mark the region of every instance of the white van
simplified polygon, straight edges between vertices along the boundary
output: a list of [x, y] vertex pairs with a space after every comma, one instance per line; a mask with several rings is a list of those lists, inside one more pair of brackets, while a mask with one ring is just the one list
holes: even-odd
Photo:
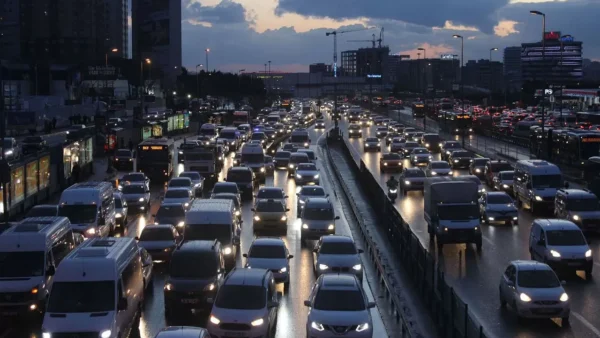
[[513, 184], [513, 189], [516, 201], [519, 206], [526, 205], [532, 213], [537, 209], [540, 208], [553, 210], [557, 190], [563, 187], [563, 178], [560, 169], [555, 165], [544, 160], [521, 160], [516, 163]]
[[142, 271], [143, 266], [138, 245], [133, 238], [121, 237], [123, 238], [97, 238], [87, 241], [64, 259], [56, 271], [53, 287], [50, 294], [42, 326], [42, 338], [49, 338], [58, 336], [65, 337], [83, 336], [83, 333], [95, 332], [97, 337], [107, 338], [128, 337], [133, 327], [138, 326], [144, 299], [144, 279]]
[[308, 131], [305, 129], [298, 129], [294, 131], [293, 131], [290, 137], [289, 142], [290, 143], [296, 145], [300, 148], [309, 148], [311, 143], [311, 140]]
[[245, 144], [241, 150], [241, 155], [240, 162], [241, 166], [245, 166], [250, 168], [255, 174], [257, 178], [259, 178], [261, 182], [265, 182], [266, 177], [265, 160], [265, 156], [263, 147], [259, 144]]
[[235, 206], [232, 200], [216, 199], [208, 200], [195, 200], [185, 214], [184, 241], [197, 240], [218, 240], [222, 246], [226, 264], [229, 269], [235, 266], [235, 261], [240, 242], [241, 226], [241, 222], [235, 215]]
[[94, 237], [105, 237], [109, 236], [111, 232], [115, 230], [115, 205], [112, 185], [108, 182], [91, 182], [78, 183], [73, 185], [62, 192], [59, 203], [59, 216], [63, 216], [69, 218], [74, 231], [81, 233], [87, 238]]
[[218, 130], [215, 124], [207, 123], [205, 123], [200, 127], [199, 134], [201, 136], [209, 137], [212, 140], [216, 140], [216, 139], [218, 135]]
[[52, 287], [53, 276], [59, 263], [81, 242], [74, 237], [69, 220], [65, 217], [31, 217], [24, 220], [0, 234], [0, 295], [0, 316], [5, 319], [9, 317], [19, 318], [42, 315], [45, 309], [47, 297]]

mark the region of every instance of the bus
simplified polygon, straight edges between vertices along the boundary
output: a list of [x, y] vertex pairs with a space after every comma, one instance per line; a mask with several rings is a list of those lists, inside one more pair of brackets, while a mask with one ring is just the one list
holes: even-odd
[[412, 106], [412, 116], [415, 117], [424, 117], [425, 115], [425, 105], [423, 102], [417, 101], [419, 102], [414, 102]]
[[471, 115], [467, 113], [449, 112], [445, 112], [443, 115], [443, 119], [438, 122], [440, 125], [442, 130], [448, 132], [452, 134], [471, 133], [473, 132], [472, 119]]
[[137, 160], [137, 169], [145, 174], [153, 181], [168, 181], [172, 174], [176, 165], [174, 153], [175, 149], [174, 141], [172, 139], [164, 138], [159, 138], [155, 139], [149, 139], [142, 142], [138, 145]]
[[588, 166], [590, 157], [600, 156], [600, 132], [577, 129], [557, 129], [547, 128], [543, 135], [540, 128], [536, 128], [533, 132], [534, 137], [531, 138], [534, 153], [540, 157], [570, 165], [570, 166], [584, 168]]

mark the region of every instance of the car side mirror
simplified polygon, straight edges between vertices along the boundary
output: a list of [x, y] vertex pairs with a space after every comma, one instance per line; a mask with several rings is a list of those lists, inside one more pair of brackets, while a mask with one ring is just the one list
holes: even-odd
[[128, 303], [127, 298], [121, 297], [118, 302], [117, 306], [117, 310], [119, 311], [123, 311], [127, 309], [128, 305]]
[[249, 257], [248, 256], [247, 252], [246, 254], [245, 252], [242, 256], [245, 258]]
[[156, 214], [153, 214], [150, 216], [155, 217], [156, 217]]
[[338, 220], [341, 218], [339, 216], [334, 216], [336, 217], [333, 219]]
[[286, 258], [290, 259], [294, 258], [294, 255], [290, 255], [292, 254], [288, 255], [288, 257]]
[[365, 253], [364, 252], [364, 250], [363, 249], [359, 249], [357, 250], [359, 254]]
[[367, 304], [367, 308], [372, 309], [370, 308], [374, 308], [376, 307], [376, 303], [374, 302], [368, 302]]
[[305, 300], [304, 303], [305, 306], [310, 307], [311, 307], [311, 302], [309, 300]]
[[47, 269], [46, 271], [46, 275], [49, 276], [54, 276], [56, 272], [56, 267], [55, 269], [54, 265], [50, 265]]

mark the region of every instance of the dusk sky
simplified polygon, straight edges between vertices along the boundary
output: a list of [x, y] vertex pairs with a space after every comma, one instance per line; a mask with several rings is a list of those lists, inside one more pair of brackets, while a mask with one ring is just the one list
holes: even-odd
[[380, 28], [385, 27], [384, 44], [389, 46], [392, 54], [409, 54], [416, 59], [417, 47], [427, 48], [427, 58], [433, 58], [445, 53], [460, 54], [460, 41], [452, 38], [453, 33], [465, 36], [465, 60], [488, 58], [490, 48], [499, 48], [492, 58], [502, 61], [502, 48], [542, 40], [542, 17], [529, 14], [530, 9], [546, 13], [548, 31], [554, 30], [573, 35], [577, 41], [583, 41], [584, 57], [600, 61], [600, 45], [598, 13], [600, 13], [600, 0], [419, 0], [415, 1], [397, 0], [183, 0], [183, 63], [192, 71], [197, 63], [205, 63], [205, 48], [211, 48], [209, 63], [211, 69], [236, 72], [241, 69], [248, 71], [261, 71], [268, 60], [272, 61], [271, 71], [308, 72], [308, 64], [320, 62], [333, 63], [333, 37], [325, 37], [325, 32], [341, 28], [378, 27], [371, 30], [338, 35], [338, 52], [370, 46], [369, 42], [353, 43], [346, 40], [370, 40], [374, 32], [378, 38]]

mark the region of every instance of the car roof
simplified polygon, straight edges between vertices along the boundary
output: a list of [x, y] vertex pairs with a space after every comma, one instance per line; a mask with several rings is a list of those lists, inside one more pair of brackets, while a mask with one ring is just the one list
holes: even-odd
[[347, 236], [339, 235], [329, 235], [327, 236], [322, 236], [321, 239], [324, 244], [326, 242], [331, 243], [354, 243], [354, 241], [351, 237]]
[[256, 268], [248, 269], [250, 268], [236, 268], [229, 273], [225, 281], [225, 285], [246, 285], [263, 286], [265, 282], [267, 275], [269, 275], [269, 271], [264, 269]]
[[237, 188], [237, 184], [233, 182], [216, 182], [214, 186], [212, 187], [215, 188], [213, 187], [217, 185], [221, 185], [236, 186]]
[[252, 170], [248, 167], [242, 166], [235, 166], [237, 167], [233, 167], [229, 168], [229, 171], [250, 171]]
[[342, 289], [347, 290], [361, 290], [356, 278], [354, 275], [346, 274], [333, 274], [324, 274], [319, 277], [320, 287], [321, 290], [338, 290]]
[[185, 187], [168, 187], [167, 192], [170, 191], [189, 191], [189, 189]]
[[570, 221], [562, 219], [535, 219], [533, 223], [539, 225], [546, 230], [577, 230], [581, 231], [577, 225]]
[[285, 243], [282, 238], [278, 237], [261, 237], [254, 239], [254, 240], [251, 245], [251, 246], [255, 245], [268, 246], [285, 246]]
[[173, 225], [169, 224], [149, 224], [145, 226], [142, 231], [143, 232], [147, 230], [162, 229], [174, 229]]
[[262, 191], [276, 191], [284, 193], [284, 190], [282, 188], [276, 187], [261, 187], [259, 188], [259, 192]]
[[306, 208], [310, 206], [311, 207], [322, 208], [329, 207], [333, 208], [333, 206], [329, 199], [322, 197], [312, 197], [307, 200], [305, 207]]
[[164, 206], [165, 207], [179, 207], [183, 209], [183, 205], [181, 203], [171, 202], [162, 202], [159, 208]]
[[540, 270], [552, 270], [547, 264], [536, 261], [530, 260], [516, 260], [511, 262], [512, 265], [516, 266], [519, 271]]
[[191, 182], [191, 179], [187, 177], [174, 177], [176, 178], [171, 178], [170, 181], [177, 180], [183, 180], [187, 181], [190, 180]]
[[589, 191], [584, 190], [580, 189], [560, 189], [559, 188], [558, 193], [564, 194], [568, 198], [572, 197], [575, 198], [592, 198], [590, 199], [596, 198], [596, 195]]
[[179, 246], [175, 252], [180, 251], [214, 251], [217, 246], [219, 242], [216, 240], [192, 240], [190, 241], [185, 241]]
[[487, 196], [504, 196], [511, 197], [508, 194], [508, 193], [501, 191], [489, 191], [491, 192], [487, 192]]
[[144, 187], [147, 185], [143, 182], [139, 182], [135, 181], [137, 182], [130, 182], [125, 185], [126, 186], [137, 186]]

